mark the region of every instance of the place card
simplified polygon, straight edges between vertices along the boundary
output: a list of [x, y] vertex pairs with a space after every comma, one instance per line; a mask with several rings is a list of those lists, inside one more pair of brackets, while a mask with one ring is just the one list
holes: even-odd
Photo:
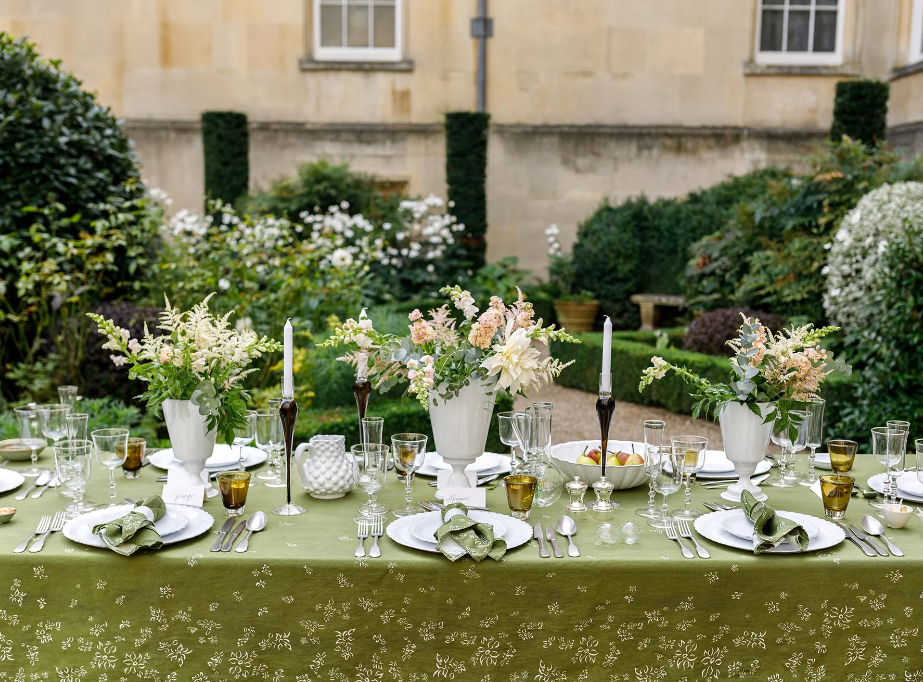
[[168, 504], [176, 504], [203, 508], [205, 495], [205, 484], [188, 484], [185, 472], [179, 468], [172, 468], [168, 470], [168, 479], [163, 488], [162, 497], [163, 501]]
[[443, 498], [443, 504], [448, 505], [454, 503], [461, 503], [469, 507], [486, 507], [486, 489], [482, 488], [467, 488], [447, 487], [442, 490]]

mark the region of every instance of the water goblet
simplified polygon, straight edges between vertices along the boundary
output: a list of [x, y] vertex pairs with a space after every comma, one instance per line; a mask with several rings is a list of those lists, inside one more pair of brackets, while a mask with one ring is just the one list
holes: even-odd
[[[916, 470], [916, 474], [917, 480], [921, 483], [923, 483], [923, 439], [916, 439], [915, 442]], [[923, 518], [923, 513], [919, 512], [917, 513], [921, 513], [921, 518]]]
[[660, 512], [654, 508], [656, 494], [654, 490], [654, 468], [651, 464], [652, 459], [649, 454], [653, 450], [659, 451], [663, 446], [665, 422], [661, 420], [645, 420], [643, 424], [644, 440], [644, 468], [649, 481], [648, 505], [635, 510], [635, 514], [650, 519], [660, 518]]
[[821, 446], [823, 439], [825, 400], [818, 398], [812, 398], [807, 402], [806, 409], [811, 418], [806, 431], [806, 444], [810, 449], [808, 475], [800, 481], [801, 485], [810, 486], [814, 484], [818, 479], [815, 470], [815, 455], [817, 448]]
[[[255, 437], [255, 425], [256, 411], [246, 411], [244, 415], [244, 423], [242, 427], [234, 429], [234, 440], [233, 444], [239, 448], [239, 454], [238, 471], [242, 472], [246, 470], [244, 465], [245, 457], [243, 448], [253, 442]], [[255, 480], [249, 485], [256, 485]]]
[[412, 482], [414, 473], [422, 466], [426, 452], [427, 436], [415, 433], [405, 433], [392, 435], [392, 451], [395, 467], [406, 475], [405, 501], [407, 506], [393, 510], [392, 514], [397, 517], [407, 516], [424, 512], [422, 508], [413, 506], [412, 495]]
[[[796, 484], [800, 484], [805, 475], [796, 472], [796, 454], [804, 450], [807, 446], [807, 442], [813, 421], [812, 413], [807, 410], [790, 410], [789, 414], [793, 416], [793, 421], [797, 430], [797, 435], [789, 444], [789, 449], [791, 454], [789, 467], [786, 476]], [[788, 436], [791, 437], [791, 429], [789, 429]]]
[[906, 446], [907, 432], [886, 427], [875, 427], [871, 429], [873, 453], [877, 461], [886, 466], [886, 487], [884, 501], [868, 500], [869, 505], [878, 510], [875, 515], [884, 518], [881, 510], [882, 504], [896, 502], [894, 476], [892, 471], [903, 462]]
[[704, 437], [692, 436], [681, 436], [671, 438], [671, 446], [682, 468], [682, 474], [685, 481], [685, 496], [683, 509], [672, 512], [672, 518], [694, 519], [703, 513], [691, 508], [691, 487], [695, 480], [695, 476], [705, 465], [705, 455], [708, 439]]
[[367, 444], [375, 444], [379, 445], [383, 444], [383, 431], [384, 419], [379, 417], [366, 417], [361, 420], [361, 442]]
[[77, 395], [78, 391], [78, 387], [73, 385], [58, 386], [59, 403], [63, 405], [68, 405], [71, 409], [71, 411], [75, 411], [78, 397]]
[[85, 413], [77, 413], [71, 412], [65, 416], [67, 435], [68, 440], [88, 440], [88, 425], [89, 415]]
[[683, 481], [683, 468], [685, 453], [674, 452], [672, 448], [665, 447], [657, 451], [649, 451], [654, 469], [654, 491], [663, 495], [663, 500], [660, 518], [648, 518], [648, 525], [657, 528], [665, 528], [664, 523], [669, 523], [670, 515], [668, 505], [668, 496], [676, 492], [681, 488]]
[[255, 421], [255, 438], [257, 447], [267, 453], [270, 463], [269, 469], [266, 473], [260, 472], [256, 477], [261, 479], [267, 487], [282, 487], [286, 485], [280, 465], [280, 455], [285, 449], [283, 428], [280, 414], [277, 409], [270, 409], [257, 410]]
[[515, 474], [518, 464], [516, 456], [516, 447], [518, 440], [513, 425], [515, 411], [509, 411], [497, 413], [499, 435], [501, 442], [511, 448], [511, 465], [510, 475]]
[[86, 440], [64, 440], [55, 443], [53, 447], [56, 467], [56, 474], [61, 484], [72, 491], [73, 501], [65, 506], [65, 517], [71, 519], [96, 507], [83, 501], [83, 496], [91, 471], [91, 453], [94, 447], [93, 442]]
[[47, 441], [42, 433], [41, 424], [41, 414], [39, 410], [31, 407], [15, 408], [20, 444], [31, 449], [32, 466], [19, 472], [25, 477], [37, 477], [45, 470], [37, 466], [38, 451], [47, 447]]
[[112, 428], [96, 430], [91, 433], [97, 461], [109, 470], [109, 502], [108, 507], [116, 506], [116, 486], [114, 474], [115, 468], [123, 464], [127, 455], [129, 433], [127, 429]]
[[782, 447], [782, 457], [779, 476], [777, 479], [766, 480], [767, 484], [778, 487], [793, 487], [800, 484], [801, 475], [794, 471], [795, 463], [795, 453], [805, 448], [807, 435], [806, 430], [810, 421], [810, 414], [805, 411], [792, 410], [788, 412], [792, 417], [789, 427], [783, 428], [781, 422], [777, 420], [773, 427], [772, 441]]
[[66, 438], [68, 435], [66, 416], [70, 413], [70, 406], [58, 404], [44, 404], [37, 407], [41, 414], [42, 431], [43, 435], [54, 442]]
[[351, 451], [357, 462], [359, 470], [359, 485], [369, 496], [368, 501], [357, 509], [362, 517], [382, 516], [390, 511], [388, 507], [377, 502], [376, 493], [383, 487], [387, 472], [387, 460], [390, 447], [381, 444], [363, 443], [352, 446]]
[[[514, 411], [511, 415], [511, 424], [516, 440], [516, 445], [520, 446], [521, 462], [517, 469], [529, 461], [528, 449], [531, 436], [531, 421], [525, 411]], [[515, 457], [513, 461], [515, 464]]]

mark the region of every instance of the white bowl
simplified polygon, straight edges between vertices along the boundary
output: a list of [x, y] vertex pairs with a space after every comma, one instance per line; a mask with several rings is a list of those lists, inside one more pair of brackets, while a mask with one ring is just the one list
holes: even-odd
[[[590, 485], [596, 482], [601, 476], [601, 465], [576, 464], [576, 459], [585, 451], [600, 447], [600, 440], [585, 440], [568, 442], [552, 446], [551, 457], [567, 480], [572, 480], [576, 476]], [[643, 464], [617, 466], [607, 465], [606, 470], [606, 479], [613, 484], [615, 490], [628, 489], [640, 485], [646, 481], [645, 468]], [[640, 454], [644, 452], [644, 443], [610, 440], [606, 448], [611, 452], [634, 452]]]

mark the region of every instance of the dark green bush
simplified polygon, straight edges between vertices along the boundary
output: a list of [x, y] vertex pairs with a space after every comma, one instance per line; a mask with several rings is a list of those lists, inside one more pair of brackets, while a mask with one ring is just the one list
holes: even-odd
[[201, 124], [205, 174], [204, 182], [206, 199], [222, 201], [231, 205], [247, 193], [249, 180], [249, 134], [247, 116], [243, 113], [228, 111], [211, 111], [201, 113]]
[[830, 136], [831, 141], [839, 142], [844, 135], [869, 145], [882, 144], [886, 138], [888, 101], [891, 87], [888, 83], [877, 80], [863, 79], [837, 82], [833, 118]]
[[486, 191], [486, 178], [489, 114], [481, 112], [461, 112], [447, 112], [445, 119], [446, 141], [446, 180], [448, 188], [448, 199], [455, 205], [451, 208], [459, 222], [465, 225], [461, 259], [472, 269], [478, 269], [485, 264], [487, 220]]
[[738, 338], [738, 331], [742, 323], [742, 315], [758, 318], [771, 332], [780, 332], [784, 326], [784, 320], [777, 315], [745, 308], [725, 308], [704, 313], [695, 319], [688, 327], [682, 341], [682, 348], [689, 351], [719, 356], [728, 356], [730, 352], [726, 342]]

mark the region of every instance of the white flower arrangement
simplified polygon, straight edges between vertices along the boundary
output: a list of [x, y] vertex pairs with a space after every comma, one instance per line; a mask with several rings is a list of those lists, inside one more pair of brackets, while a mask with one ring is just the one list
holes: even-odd
[[850, 333], [866, 328], [872, 316], [877, 314], [872, 302], [883, 284], [890, 276], [885, 267], [887, 250], [890, 243], [906, 234], [908, 224], [923, 225], [923, 182], [905, 182], [882, 186], [865, 195], [851, 212], [845, 216], [831, 245], [828, 263], [824, 270], [827, 275], [827, 289], [824, 299], [825, 309], [831, 321]]

